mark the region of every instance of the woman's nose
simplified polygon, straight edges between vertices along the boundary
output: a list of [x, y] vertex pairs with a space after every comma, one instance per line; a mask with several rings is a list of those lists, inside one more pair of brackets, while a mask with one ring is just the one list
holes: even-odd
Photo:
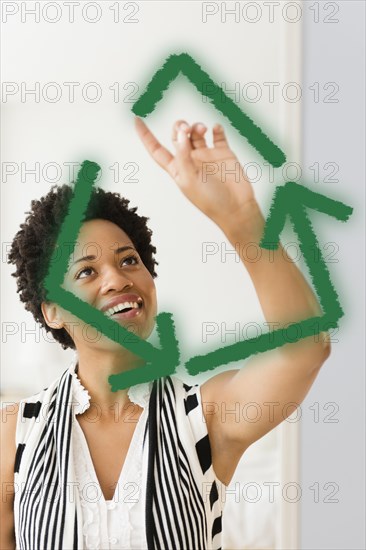
[[102, 292], [105, 293], [112, 291], [122, 292], [124, 289], [129, 288], [133, 286], [133, 281], [128, 277], [118, 268], [110, 268], [105, 273], [103, 277], [102, 288]]

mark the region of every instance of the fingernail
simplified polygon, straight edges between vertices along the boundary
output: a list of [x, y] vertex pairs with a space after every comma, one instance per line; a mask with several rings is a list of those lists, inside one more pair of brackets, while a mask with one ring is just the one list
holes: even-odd
[[179, 127], [180, 130], [187, 130], [189, 128], [188, 124], [184, 123], [181, 123]]
[[203, 129], [207, 129], [205, 125], [201, 123], [198, 123], [197, 128], [197, 129], [201, 130]]
[[186, 138], [186, 135], [184, 131], [180, 129], [178, 132], [178, 142], [180, 143], [184, 143]]

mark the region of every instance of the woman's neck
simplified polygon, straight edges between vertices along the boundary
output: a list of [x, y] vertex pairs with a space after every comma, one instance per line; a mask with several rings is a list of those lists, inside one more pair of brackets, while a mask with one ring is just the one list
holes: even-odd
[[117, 409], [119, 416], [123, 416], [123, 411], [131, 402], [128, 395], [128, 388], [112, 392], [108, 379], [110, 375], [116, 374], [140, 367], [146, 363], [143, 360], [122, 347], [119, 353], [102, 350], [88, 350], [87, 352], [78, 350], [77, 375], [83, 385], [87, 390], [91, 398], [90, 404], [97, 408], [100, 414], [107, 419], [110, 416], [114, 416]]

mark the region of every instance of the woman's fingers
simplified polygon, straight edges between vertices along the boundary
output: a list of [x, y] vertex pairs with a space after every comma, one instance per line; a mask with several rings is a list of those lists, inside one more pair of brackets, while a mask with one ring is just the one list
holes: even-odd
[[175, 164], [177, 169], [177, 175], [176, 182], [182, 187], [184, 187], [195, 180], [197, 171], [191, 156], [192, 150], [193, 152], [192, 143], [189, 134], [191, 129], [185, 121], [177, 121], [173, 128], [173, 132], [176, 139], [174, 143], [176, 148]]
[[160, 143], [142, 120], [141, 118], [135, 116], [135, 126], [138, 134], [144, 145], [149, 153], [155, 161], [173, 177], [176, 175], [174, 167], [174, 156], [164, 147]]
[[204, 135], [207, 130], [207, 128], [204, 124], [200, 123], [195, 123], [191, 128], [185, 120], [177, 120], [173, 126], [172, 135], [172, 140], [175, 146], [177, 145], [178, 139], [179, 130], [183, 130], [190, 139], [192, 145], [192, 149], [196, 149], [200, 148], [207, 147]]
[[[184, 186], [188, 183], [193, 181], [197, 175], [197, 161], [202, 162], [212, 157], [215, 159], [218, 153], [217, 149], [230, 149], [223, 129], [221, 125], [217, 124], [213, 127], [213, 148], [208, 148], [205, 138], [207, 127], [201, 123], [195, 123], [192, 127], [184, 120], [179, 120], [174, 123], [172, 131], [172, 138], [176, 151], [175, 157], [161, 144], [145, 124], [141, 118], [135, 116], [135, 123], [137, 132], [147, 150], [154, 160], [174, 178], [180, 185]], [[221, 154], [227, 154], [223, 150]]]
[[188, 134], [189, 134], [190, 128], [187, 122], [183, 120], [179, 120], [174, 123], [172, 131], [172, 140], [175, 146], [178, 140], [178, 133], [181, 128], [184, 131]]
[[223, 128], [221, 125], [217, 124], [213, 127], [213, 141], [214, 147], [221, 148], [229, 148], [229, 145], [226, 139], [225, 133]]
[[192, 127], [191, 131], [191, 135], [190, 137], [192, 145], [194, 149], [207, 148], [207, 144], [204, 136], [205, 132], [206, 134], [207, 128], [204, 124], [200, 123], [195, 123]]

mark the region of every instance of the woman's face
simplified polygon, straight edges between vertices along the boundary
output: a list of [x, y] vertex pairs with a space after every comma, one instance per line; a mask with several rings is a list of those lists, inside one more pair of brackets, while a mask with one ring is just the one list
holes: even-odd
[[[144, 339], [148, 338], [153, 329], [157, 312], [156, 291], [154, 282], [150, 273], [143, 263], [131, 240], [125, 232], [112, 222], [101, 219], [94, 219], [86, 222], [82, 225], [74, 251], [69, 260], [69, 267], [64, 280], [63, 287], [126, 328]], [[73, 339], [77, 349], [91, 343], [98, 346], [109, 347], [119, 345], [103, 335], [98, 341], [96, 330], [58, 306], [64, 326]]]

